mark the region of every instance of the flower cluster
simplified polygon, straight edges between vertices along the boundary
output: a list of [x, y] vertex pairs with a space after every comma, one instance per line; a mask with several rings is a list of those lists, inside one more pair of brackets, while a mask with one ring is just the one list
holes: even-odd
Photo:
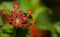
[[5, 15], [8, 22], [9, 23], [11, 23], [14, 27], [18, 28], [16, 27], [29, 27], [30, 25], [34, 25], [35, 23], [34, 19], [33, 21], [32, 19], [31, 21], [28, 25], [26, 22], [31, 18], [29, 18], [32, 13], [32, 10], [29, 10], [27, 15], [26, 16], [22, 10], [19, 10], [18, 14], [16, 10], [18, 9], [18, 4], [13, 4], [14, 10], [15, 11], [10, 12], [11, 17], [10, 15], [9, 17], [6, 13], [6, 10], [2, 10], [2, 15]]

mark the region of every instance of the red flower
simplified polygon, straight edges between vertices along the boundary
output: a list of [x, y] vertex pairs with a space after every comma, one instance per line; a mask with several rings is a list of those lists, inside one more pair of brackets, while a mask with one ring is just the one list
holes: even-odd
[[32, 14], [32, 10], [29, 10], [28, 13], [31, 14]]
[[18, 17], [19, 17], [19, 14], [16, 13], [15, 16]]
[[14, 12], [10, 12], [11, 15], [14, 15], [16, 13]]
[[18, 8], [18, 4], [16, 3], [17, 4], [13, 4], [13, 6], [16, 10]]
[[14, 10], [15, 11], [10, 12], [11, 16], [6, 15], [6, 11], [5, 10], [1, 11], [3, 12], [1, 13], [5, 15], [8, 22], [8, 23], [12, 23], [14, 27], [17, 27], [15, 28], [20, 27], [29, 27], [32, 23], [32, 25], [35, 24], [35, 21], [31, 21], [28, 25], [27, 22], [29, 20], [29, 16], [32, 14], [32, 10], [29, 10], [27, 15], [22, 12], [24, 11], [20, 10], [18, 14], [17, 12], [18, 11], [16, 11], [18, 7], [18, 6], [17, 2], [16, 4], [13, 4]]
[[26, 21], [30, 19], [28, 17], [25, 17], [22, 19]]
[[2, 14], [6, 15], [6, 10], [2, 10]]
[[9, 23], [12, 23], [12, 19], [11, 18], [7, 16], [8, 17], [6, 17]]
[[34, 25], [35, 23], [35, 21], [33, 19], [30, 23], [30, 24]]
[[21, 11], [20, 9], [19, 14], [22, 15], [23, 13], [22, 9]]
[[32, 10], [29, 10], [27, 16], [28, 17], [32, 14]]
[[11, 16], [11, 19], [14, 20], [15, 19], [14, 16]]

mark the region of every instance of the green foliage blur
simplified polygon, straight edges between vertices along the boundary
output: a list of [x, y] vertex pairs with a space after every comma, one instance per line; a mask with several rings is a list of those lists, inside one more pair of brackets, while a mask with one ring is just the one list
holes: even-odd
[[[14, 10], [12, 4], [17, 3], [19, 4], [19, 6], [18, 10], [21, 9], [26, 13], [29, 11], [27, 10], [31, 10], [29, 9], [33, 10], [34, 14], [33, 12], [32, 17], [36, 22], [37, 23], [33, 26], [36, 26], [40, 28], [40, 29], [44, 29], [49, 30], [51, 31], [52, 37], [60, 37], [60, 22], [58, 22], [52, 23], [52, 20], [50, 18], [50, 14], [52, 14], [52, 13], [51, 9], [50, 9], [45, 6], [44, 5], [43, 3], [38, 0], [15, 0], [17, 1], [12, 1], [14, 2], [10, 1], [12, 2], [4, 1], [1, 3], [0, 4], [0, 37], [15, 37], [10, 34], [13, 34], [12, 29], [13, 31], [13, 27], [7, 23], [6, 24], [5, 26], [3, 23], [3, 21], [1, 17], [3, 16], [1, 16], [1, 12], [3, 9], [7, 10], [7, 14], [10, 15], [9, 12]], [[30, 37], [29, 32], [26, 37]], [[21, 34], [23, 33], [19, 34], [23, 36], [19, 36], [21, 37], [24, 37], [23, 34]], [[24, 31], [23, 32], [24, 34]]]

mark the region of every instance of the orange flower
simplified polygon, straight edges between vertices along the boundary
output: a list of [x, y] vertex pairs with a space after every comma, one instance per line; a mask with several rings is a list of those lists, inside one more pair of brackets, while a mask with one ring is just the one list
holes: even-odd
[[36, 37], [41, 36], [38, 34], [40, 34], [39, 30], [40, 32], [40, 29], [36, 27], [31, 27], [33, 28], [30, 28], [31, 37]]
[[45, 30], [41, 30], [37, 27], [33, 27], [31, 28], [30, 29], [31, 37], [51, 37], [50, 32], [51, 31]]

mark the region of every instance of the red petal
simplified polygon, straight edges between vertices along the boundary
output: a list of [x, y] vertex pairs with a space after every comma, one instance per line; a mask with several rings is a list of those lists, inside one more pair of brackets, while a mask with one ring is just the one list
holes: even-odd
[[6, 14], [6, 10], [2, 10], [2, 14], [6, 15], [4, 14]]
[[13, 23], [14, 27], [17, 27], [17, 23], [15, 22]]
[[22, 24], [23, 22], [24, 24], [25, 20], [20, 20]]
[[19, 17], [18, 13], [17, 15], [16, 13], [16, 17]]
[[11, 15], [15, 14], [15, 12], [10, 12]]
[[31, 26], [28, 24], [23, 25], [26, 27], [27, 27]]
[[28, 14], [32, 14], [32, 10], [30, 10], [29, 9]]
[[9, 23], [12, 23], [12, 19], [11, 18], [7, 16], [7, 19]]
[[12, 21], [14, 18], [14, 16], [11, 16]]
[[32, 10], [29, 10], [27, 16], [28, 17], [32, 14]]
[[35, 21], [33, 19], [30, 24], [34, 25], [35, 23]]
[[20, 24], [20, 27], [23, 28], [24, 26], [24, 24]]
[[15, 8], [18, 8], [18, 4], [16, 3], [17, 4], [13, 4], [14, 9]]
[[22, 16], [23, 12], [21, 9], [19, 12]]
[[25, 17], [22, 19], [26, 21], [30, 19], [28, 17]]

